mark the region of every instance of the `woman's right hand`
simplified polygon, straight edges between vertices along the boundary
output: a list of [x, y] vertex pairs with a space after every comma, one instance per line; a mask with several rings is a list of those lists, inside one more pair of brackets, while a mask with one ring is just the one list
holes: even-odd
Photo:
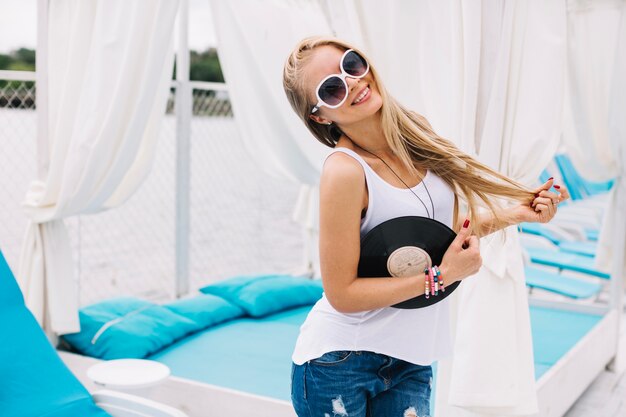
[[482, 260], [479, 248], [479, 238], [475, 235], [471, 235], [469, 227], [469, 221], [466, 221], [454, 240], [450, 245], [445, 253], [439, 268], [447, 286], [456, 281], [460, 281], [465, 278], [478, 272], [482, 264]]

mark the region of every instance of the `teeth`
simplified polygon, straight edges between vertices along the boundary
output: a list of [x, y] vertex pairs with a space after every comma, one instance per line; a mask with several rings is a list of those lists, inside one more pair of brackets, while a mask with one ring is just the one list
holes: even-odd
[[357, 104], [366, 96], [369, 91], [369, 87], [366, 87], [364, 90], [357, 98], [353, 103], [353, 104]]

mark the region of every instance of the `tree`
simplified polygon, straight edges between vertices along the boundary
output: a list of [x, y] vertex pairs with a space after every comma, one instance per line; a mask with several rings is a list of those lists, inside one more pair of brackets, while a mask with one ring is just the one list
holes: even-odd
[[11, 56], [9, 55], [4, 54], [0, 54], [0, 70], [7, 70], [12, 62], [13, 60]]
[[216, 49], [214, 48], [210, 48], [203, 52], [191, 51], [190, 54], [190, 79], [199, 81], [224, 82], [224, 80]]
[[22, 62], [33, 68], [34, 71], [35, 65], [35, 60], [36, 54], [35, 50], [26, 48], [20, 48], [12, 53], [16, 61]]

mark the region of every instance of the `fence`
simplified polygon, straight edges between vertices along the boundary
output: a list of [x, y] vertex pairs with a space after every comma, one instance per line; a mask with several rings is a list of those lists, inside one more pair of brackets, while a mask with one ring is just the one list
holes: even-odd
[[[265, 175], [246, 151], [239, 136], [225, 85], [192, 82], [193, 94], [193, 115], [191, 119], [190, 164], [190, 190], [189, 281], [191, 290], [233, 275], [291, 271], [300, 265], [302, 249], [301, 228], [291, 220], [291, 213], [298, 194], [298, 185]], [[80, 284], [81, 305], [115, 296], [130, 295], [156, 300], [162, 300], [174, 297], [176, 267], [175, 216], [176, 106], [173, 86], [160, 134], [157, 154], [150, 175], [135, 195], [120, 207], [101, 213], [71, 217], [65, 220], [71, 236], [77, 277]], [[36, 176], [36, 114], [34, 106], [35, 84], [27, 79], [0, 84], [0, 220], [0, 247], [15, 272], [27, 222], [19, 207], [29, 183]]]

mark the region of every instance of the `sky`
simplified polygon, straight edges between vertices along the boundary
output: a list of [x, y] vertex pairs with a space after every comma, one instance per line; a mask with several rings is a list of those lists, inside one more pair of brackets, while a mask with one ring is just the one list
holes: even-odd
[[[35, 49], [36, 41], [37, 11], [37, 0], [0, 0], [0, 53], [7, 53], [20, 47], [26, 47]], [[212, 26], [209, 0], [189, 0], [190, 7], [189, 18], [189, 39], [190, 49], [204, 50], [211, 46], [215, 46], [216, 41]]]

